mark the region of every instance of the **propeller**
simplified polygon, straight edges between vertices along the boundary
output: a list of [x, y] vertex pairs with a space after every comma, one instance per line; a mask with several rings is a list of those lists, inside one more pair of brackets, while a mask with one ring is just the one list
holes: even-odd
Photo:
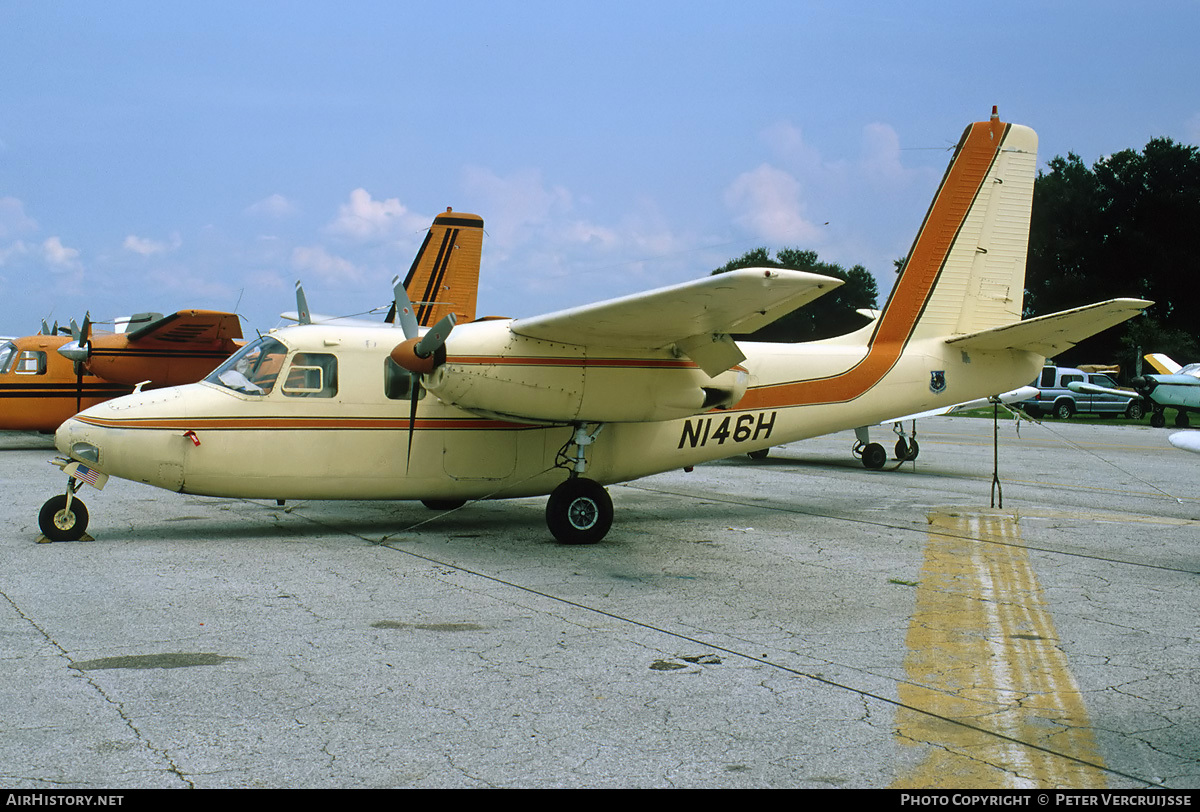
[[72, 318], [70, 325], [70, 330], [73, 340], [58, 348], [58, 353], [75, 363], [77, 375], [80, 371], [81, 365], [87, 362], [91, 353], [91, 346], [90, 342], [91, 330], [90, 313], [86, 315], [81, 329]]
[[395, 320], [394, 325], [400, 328], [405, 336], [405, 340], [392, 349], [390, 357], [397, 365], [409, 372], [411, 377], [410, 394], [410, 417], [406, 469], [411, 459], [412, 442], [420, 388], [425, 375], [432, 372], [445, 361], [445, 343], [456, 322], [454, 314], [449, 314], [427, 331], [424, 336], [420, 336], [419, 329], [412, 304], [398, 277], [393, 280]]

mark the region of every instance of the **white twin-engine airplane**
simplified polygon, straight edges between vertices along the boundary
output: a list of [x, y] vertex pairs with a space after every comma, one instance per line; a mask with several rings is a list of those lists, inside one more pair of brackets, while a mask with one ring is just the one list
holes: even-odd
[[42, 508], [41, 527], [48, 539], [80, 538], [87, 524], [86, 508], [73, 496], [83, 480], [99, 488], [111, 475], [189, 494], [242, 498], [420, 500], [432, 508], [455, 507], [468, 500], [547, 495], [546, 522], [560, 543], [594, 543], [606, 535], [614, 515], [606, 485], [1005, 392], [1036, 378], [1044, 358], [1142, 311], [1150, 302], [1122, 298], [1021, 322], [1024, 273], [1036, 161], [1036, 134], [1030, 129], [993, 116], [966, 129], [884, 310], [872, 324], [847, 336], [800, 344], [734, 343], [730, 333], [748, 333], [842, 284], [837, 278], [775, 269], [744, 269], [662, 289], [532, 318], [486, 319], [456, 325], [450, 316], [426, 331], [416, 326], [403, 286], [395, 290], [401, 316], [394, 325], [301, 324], [278, 329], [249, 344], [198, 384], [132, 394], [87, 409], [58, 428], [56, 442], [69, 486]]

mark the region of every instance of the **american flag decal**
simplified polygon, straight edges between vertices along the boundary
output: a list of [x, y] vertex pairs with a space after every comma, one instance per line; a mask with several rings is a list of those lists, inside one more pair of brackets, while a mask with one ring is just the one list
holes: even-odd
[[100, 473], [82, 464], [79, 464], [74, 474], [75, 477], [84, 481], [93, 486], [97, 486], [97, 481]]

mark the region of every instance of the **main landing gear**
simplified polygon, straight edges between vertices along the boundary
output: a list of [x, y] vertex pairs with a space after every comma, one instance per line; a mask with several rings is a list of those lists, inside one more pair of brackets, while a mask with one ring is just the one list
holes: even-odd
[[[864, 467], [873, 470], [883, 469], [888, 460], [887, 452], [881, 444], [870, 442], [868, 426], [855, 429], [856, 441], [852, 450], [854, 455], [861, 458]], [[895, 459], [901, 462], [912, 461], [918, 457], [920, 449], [916, 436], [916, 429], [914, 420], [911, 437], [899, 422], [892, 424], [893, 430], [898, 436], [894, 449]]]
[[[593, 544], [602, 540], [611, 527], [614, 514], [611, 498], [602, 485], [581, 475], [586, 471], [585, 449], [594, 442], [604, 425], [598, 423], [591, 432], [585, 424], [576, 427], [573, 437], [563, 448], [559, 465], [570, 469], [571, 476], [553, 490], [546, 504], [546, 524], [556, 540], [564, 544]], [[573, 445], [575, 453], [567, 455]]]

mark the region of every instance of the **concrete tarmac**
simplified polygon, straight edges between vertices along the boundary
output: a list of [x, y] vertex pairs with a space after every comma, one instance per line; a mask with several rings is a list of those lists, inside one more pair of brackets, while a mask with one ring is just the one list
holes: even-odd
[[[1200, 788], [1200, 601], [1200, 457], [1170, 447], [1168, 429], [1055, 421], [999, 425], [999, 494], [993, 485], [992, 421], [955, 416], [920, 422], [918, 460], [868, 472], [851, 456], [852, 432], [776, 448], [767, 460], [733, 459], [611, 487], [617, 515], [612, 532], [595, 547], [559, 547], [543, 525], [544, 498], [480, 503], [442, 514], [413, 503], [287, 503], [190, 497], [113, 479], [102, 492], [82, 487], [95, 541], [36, 544], [39, 506], [66, 486], [48, 437], [0, 434], [1, 659], [0, 785], [14, 789], [228, 787], [753, 787]], [[890, 450], [890, 431], [873, 430]]]

